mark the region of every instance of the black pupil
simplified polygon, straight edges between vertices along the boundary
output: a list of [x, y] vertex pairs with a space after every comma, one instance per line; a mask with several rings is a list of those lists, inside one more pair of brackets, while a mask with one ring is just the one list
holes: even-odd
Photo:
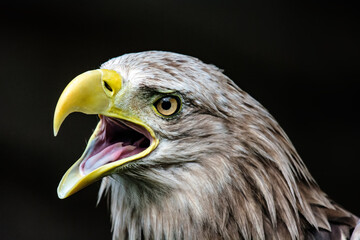
[[165, 98], [162, 100], [161, 106], [164, 110], [168, 110], [172, 107], [171, 106], [170, 98]]

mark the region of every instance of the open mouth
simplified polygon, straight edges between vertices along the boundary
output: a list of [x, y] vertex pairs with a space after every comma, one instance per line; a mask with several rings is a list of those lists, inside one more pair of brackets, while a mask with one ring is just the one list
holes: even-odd
[[89, 141], [91, 141], [84, 155], [84, 157], [80, 165], [80, 171], [84, 176], [104, 165], [129, 158], [146, 150], [153, 143], [153, 139], [150, 133], [143, 127], [131, 122], [120, 119], [100, 115], [100, 122], [94, 134], [94, 138]]
[[122, 77], [116, 71], [107, 69], [96, 69], [79, 75], [70, 82], [64, 90], [59, 99], [55, 110], [53, 126], [54, 135], [56, 136], [63, 122], [70, 113], [79, 112], [87, 114], [99, 114], [100, 120], [95, 130], [89, 140], [85, 150], [81, 156], [66, 172], [59, 183], [58, 190], [58, 196], [63, 199], [73, 194], [100, 179], [103, 177], [116, 173], [121, 174], [120, 168], [128, 166], [129, 162], [136, 161], [140, 161], [153, 152], [160, 142], [152, 128], [132, 111], [132, 109], [122, 108], [114, 103], [121, 102], [124, 96], [117, 94], [122, 89]]

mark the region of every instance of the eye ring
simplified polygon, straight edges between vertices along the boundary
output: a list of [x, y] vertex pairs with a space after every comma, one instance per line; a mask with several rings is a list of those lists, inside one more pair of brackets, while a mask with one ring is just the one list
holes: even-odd
[[181, 104], [180, 98], [176, 96], [170, 95], [171, 96], [166, 96], [159, 99], [154, 103], [154, 107], [156, 108], [157, 112], [163, 116], [167, 117], [171, 116], [175, 114], [180, 110]]

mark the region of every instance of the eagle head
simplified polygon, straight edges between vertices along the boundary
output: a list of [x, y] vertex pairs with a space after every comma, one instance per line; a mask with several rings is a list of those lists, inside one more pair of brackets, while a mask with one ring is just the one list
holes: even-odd
[[[70, 82], [59, 99], [54, 115], [54, 130], [55, 136], [64, 120], [72, 111], [98, 115], [100, 120], [79, 160], [65, 173], [58, 187], [59, 198], [65, 198], [96, 181], [102, 179], [99, 197], [105, 193], [110, 194], [114, 239], [305, 239], [309, 236], [318, 236], [324, 232], [330, 234], [335, 225], [333, 219], [348, 219], [340, 226], [354, 226], [357, 218], [333, 203], [319, 188], [309, 173], [286, 134], [264, 107], [237, 86], [215, 66], [206, 64], [195, 58], [169, 52], [152, 51], [124, 55], [110, 60], [97, 69], [83, 73]], [[350, 231], [341, 230], [346, 234]]]

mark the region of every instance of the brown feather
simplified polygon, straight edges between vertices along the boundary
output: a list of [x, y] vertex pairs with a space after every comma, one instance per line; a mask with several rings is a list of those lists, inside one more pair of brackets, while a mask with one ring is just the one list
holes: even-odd
[[111, 195], [111, 212], [113, 223], [114, 239], [342, 239], [341, 235], [349, 238], [358, 218], [334, 203], [320, 189], [308, 171], [288, 137], [267, 110], [249, 95], [240, 89], [215, 66], [205, 64], [195, 58], [173, 53], [153, 51], [126, 55], [113, 59], [102, 65], [102, 68], [114, 69], [123, 76], [125, 86], [131, 84], [133, 91], [129, 98], [135, 109], [145, 109], [145, 100], [151, 91], [166, 90], [173, 90], [182, 95], [184, 103], [181, 113], [175, 118], [168, 120], [154, 118], [150, 123], [160, 140], [158, 148], [147, 157], [121, 168], [119, 172], [103, 179], [99, 196], [107, 192]]

